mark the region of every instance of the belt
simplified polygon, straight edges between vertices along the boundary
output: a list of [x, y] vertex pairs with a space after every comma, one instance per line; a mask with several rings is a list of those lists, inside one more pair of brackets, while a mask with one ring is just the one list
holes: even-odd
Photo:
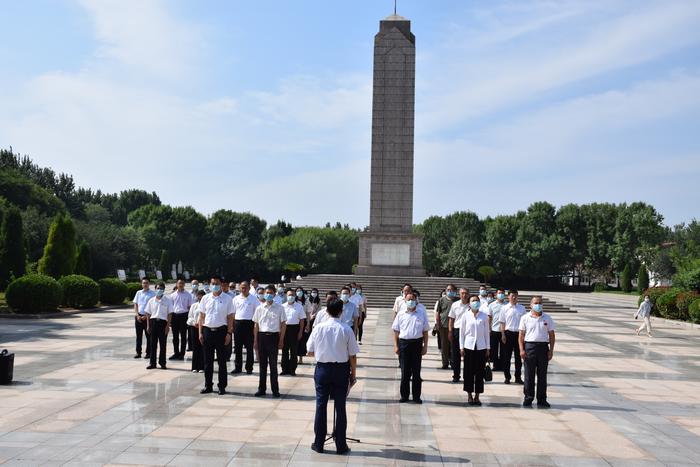
[[268, 336], [277, 335], [280, 333], [278, 332], [259, 332], [259, 334]]
[[349, 363], [349, 361], [341, 362], [318, 362], [317, 360], [317, 365], [324, 366], [329, 366], [348, 365]]
[[149, 318], [153, 321], [160, 321], [167, 322], [167, 319], [153, 318]]
[[410, 342], [414, 342], [421, 341], [424, 339], [421, 337], [417, 338], [412, 338], [408, 339], [404, 338], [399, 338], [399, 341]]
[[540, 345], [545, 344], [549, 344], [549, 342], [547, 341], [525, 341], [525, 344]]
[[223, 325], [215, 327], [207, 326], [205, 325], [206, 328], [212, 330], [219, 330], [223, 328], [227, 328], [227, 325]]

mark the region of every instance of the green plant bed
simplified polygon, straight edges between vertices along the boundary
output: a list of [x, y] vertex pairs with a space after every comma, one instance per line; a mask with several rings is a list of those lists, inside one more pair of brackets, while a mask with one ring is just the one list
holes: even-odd
[[56, 311], [62, 300], [63, 296], [63, 291], [61, 285], [52, 277], [39, 274], [29, 274], [14, 280], [8, 287], [5, 293], [7, 303], [13, 312], [20, 313], [43, 313]]
[[98, 281], [100, 292], [100, 300], [103, 305], [122, 305], [127, 297], [128, 289], [126, 284], [115, 278], [103, 278]]
[[67, 275], [58, 280], [63, 289], [63, 305], [75, 308], [85, 308], [94, 307], [98, 303], [100, 296], [100, 289], [98, 284], [89, 277], [81, 275]]

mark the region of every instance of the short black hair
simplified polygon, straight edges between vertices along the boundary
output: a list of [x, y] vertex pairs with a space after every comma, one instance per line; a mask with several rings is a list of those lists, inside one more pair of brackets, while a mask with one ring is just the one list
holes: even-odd
[[455, 290], [457, 290], [457, 288], [454, 283], [450, 283], [446, 286], [445, 290], [449, 288], [451, 288]]
[[337, 317], [340, 316], [343, 310], [343, 302], [337, 298], [333, 298], [328, 300], [326, 308], [328, 314], [333, 317]]
[[513, 294], [518, 295], [518, 290], [516, 289], [510, 289], [509, 292], [509, 294]]
[[351, 292], [351, 289], [347, 286], [343, 286], [341, 289], [341, 294], [343, 290], [347, 290], [347, 292]]
[[420, 297], [420, 293], [419, 290], [415, 289], [412, 289], [412, 294], [413, 292], [416, 297]]
[[328, 296], [337, 297], [337, 292], [333, 290], [329, 290], [326, 294], [327, 298]]
[[216, 274], [212, 274], [210, 277], [210, 281], [213, 280], [217, 280], [222, 281], [222, 277]]
[[199, 296], [201, 295], [202, 296], [206, 295], [206, 292], [202, 289], [201, 289], [197, 291], [196, 295]]
[[160, 288], [165, 289], [165, 283], [161, 281], [157, 284], [156, 288]]
[[274, 294], [276, 291], [275, 287], [272, 285], [268, 285], [265, 289], [266, 293], [268, 291], [270, 291]]

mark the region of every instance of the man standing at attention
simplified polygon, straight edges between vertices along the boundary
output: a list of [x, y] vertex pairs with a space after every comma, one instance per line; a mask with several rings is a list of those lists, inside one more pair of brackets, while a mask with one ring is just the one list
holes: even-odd
[[171, 323], [171, 316], [173, 312], [173, 303], [165, 294], [165, 284], [161, 282], [157, 285], [155, 296], [147, 302], [145, 312], [149, 317], [147, 324], [147, 331], [151, 336], [150, 363], [147, 369], [152, 369], [156, 368], [156, 352], [158, 352], [158, 362], [162, 370], [166, 368], [166, 355], [167, 335], [170, 329]]
[[503, 289], [498, 289], [496, 295], [496, 301], [492, 302], [488, 307], [488, 311], [490, 332], [490, 347], [489, 358], [493, 365], [493, 371], [500, 371], [502, 366], [501, 357], [501, 335], [499, 318], [502, 308], [505, 304], [505, 300], [506, 296]]
[[253, 323], [252, 319], [256, 309], [260, 302], [257, 298], [250, 293], [250, 285], [245, 281], [240, 284], [241, 294], [236, 296], [233, 301], [235, 315], [234, 340], [234, 369], [231, 374], [237, 374], [242, 373], [243, 364], [242, 357], [243, 347], [245, 347], [246, 355], [245, 369], [247, 374], [252, 374], [254, 362], [253, 344], [254, 340]]
[[548, 362], [552, 359], [555, 342], [555, 324], [548, 314], [543, 313], [542, 298], [536, 295], [531, 302], [531, 312], [522, 317], [519, 324], [519, 344], [520, 356], [524, 360], [525, 368], [524, 397], [523, 407], [531, 407], [535, 394], [535, 374], [537, 378], [537, 386], [536, 395], [538, 408], [549, 409], [550, 405], [547, 401], [547, 376]]
[[283, 348], [284, 338], [286, 330], [286, 315], [282, 306], [274, 302], [275, 298], [275, 289], [272, 285], [265, 288], [265, 303], [258, 306], [253, 316], [254, 328], [254, 345], [259, 357], [259, 386], [255, 396], [260, 398], [266, 394], [266, 383], [268, 366], [270, 371], [270, 383], [273, 396], [277, 398], [280, 397], [278, 381], [278, 351]]
[[400, 357], [401, 370], [400, 403], [408, 402], [410, 388], [414, 403], [422, 404], [421, 396], [422, 382], [420, 375], [422, 358], [427, 352], [428, 342], [428, 331], [430, 327], [425, 307], [418, 307], [417, 297], [413, 291], [406, 295], [406, 309], [395, 317], [392, 327], [394, 334], [394, 351]]
[[445, 370], [449, 368], [450, 358], [450, 341], [448, 337], [449, 333], [449, 320], [448, 315], [453, 303], [459, 299], [455, 284], [448, 284], [445, 295], [440, 298], [437, 303], [435, 313], [435, 320], [438, 330], [438, 337], [440, 344], [442, 363], [440, 368]]
[[143, 334], [146, 334], [145, 358], [150, 360], [150, 335], [147, 331], [148, 325], [148, 316], [145, 312], [146, 306], [149, 300], [157, 294], [150, 289], [150, 284], [149, 279], [145, 278], [141, 281], [142, 289], [137, 291], [133, 299], [135, 316], [136, 346], [136, 353], [134, 358], [141, 358], [142, 348]]
[[213, 276], [210, 283], [211, 293], [203, 297], [200, 303], [199, 339], [203, 346], [204, 354], [205, 387], [199, 392], [205, 394], [213, 392], [213, 368], [215, 351], [218, 367], [218, 393], [224, 396], [227, 385], [227, 368], [226, 347], [230, 344], [233, 330], [235, 313], [232, 298], [223, 292], [220, 277]]
[[301, 338], [305, 326], [306, 314], [302, 304], [296, 300], [296, 294], [293, 289], [288, 288], [286, 294], [286, 301], [282, 306], [284, 310], [286, 318], [286, 327], [282, 351], [281, 366], [282, 372], [279, 374], [284, 375], [296, 376], [296, 370], [298, 362], [297, 355], [298, 343]]
[[316, 406], [314, 426], [315, 439], [310, 448], [319, 453], [323, 453], [325, 440], [327, 432], [327, 405], [330, 396], [334, 399], [334, 408], [336, 416], [335, 433], [336, 453], [341, 454], [346, 454], [350, 452], [346, 439], [347, 422], [346, 407], [346, 399], [350, 386], [356, 383], [356, 356], [359, 352], [359, 347], [356, 341], [354, 332], [339, 319], [343, 309], [343, 303], [336, 298], [331, 298], [327, 304], [326, 311], [329, 317], [320, 324], [315, 324], [307, 342], [307, 354], [316, 358], [317, 363], [314, 375], [316, 393]]
[[185, 283], [183, 279], [178, 279], [176, 283], [176, 290], [169, 295], [173, 302], [174, 312], [172, 319], [173, 342], [174, 354], [168, 359], [173, 360], [183, 360], [186, 352], [187, 334], [187, 319], [190, 307], [193, 304], [192, 295], [185, 290]]
[[521, 305], [517, 303], [518, 291], [514, 289], [508, 294], [509, 303], [502, 307], [499, 318], [501, 337], [502, 365], [505, 379], [504, 384], [510, 384], [511, 378], [510, 366], [511, 356], [514, 355], [515, 367], [515, 382], [522, 385], [521, 370], [522, 364], [520, 352], [518, 350], [518, 340], [520, 319], [526, 312], [525, 308]]

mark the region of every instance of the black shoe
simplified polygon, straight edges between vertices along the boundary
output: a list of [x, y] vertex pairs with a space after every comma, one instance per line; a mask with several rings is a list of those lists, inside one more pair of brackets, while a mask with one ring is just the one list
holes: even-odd
[[311, 445], [311, 449], [316, 452], [320, 454], [324, 454], [324, 450], [323, 446], [319, 447], [315, 445], [317, 444], [312, 443]]
[[179, 358], [179, 354], [175, 354], [171, 355], [168, 359], [169, 360], [178, 360]]
[[504, 382], [504, 384], [511, 384], [511, 383], [510, 379], [505, 379]]
[[250, 375], [251, 374], [253, 373], [253, 370], [246, 370], [246, 374]]
[[235, 369], [229, 374], [233, 375], [242, 373], [242, 370], [240, 369]]
[[335, 452], [339, 455], [346, 455], [350, 453], [351, 451], [351, 450], [347, 445], [345, 448], [339, 449]]
[[418, 398], [419, 399], [413, 399], [413, 402], [417, 404], [421, 404], [423, 403], [422, 399]]
[[136, 354], [133, 358], [135, 359], [139, 359], [141, 358], [141, 354], [140, 353]]
[[448, 370], [449, 368], [449, 366], [441, 366], [436, 369], [443, 370]]
[[224, 389], [219, 388], [218, 390], [218, 394], [220, 395], [224, 395], [226, 394], [226, 390]]
[[263, 391], [258, 391], [253, 395], [256, 397], [264, 397], [266, 393]]
[[146, 368], [148, 370], [157, 368], [156, 367], [156, 365], [148, 365]]
[[281, 373], [280, 371], [279, 376], [285, 376], [289, 374], [288, 372], [284, 371], [282, 372]]
[[476, 400], [475, 398], [473, 406], [474, 405], [477, 406], [482, 406], [482, 404], [480, 400]]
[[200, 390], [200, 394], [208, 394], [213, 392], [213, 389], [208, 387], [206, 387]]
[[452, 383], [458, 383], [460, 382], [460, 378], [454, 378], [453, 376], [452, 381]]
[[288, 373], [289, 376], [296, 377], [296, 373], [295, 372], [292, 372]]
[[528, 407], [528, 408], [532, 407], [532, 400], [525, 399], [522, 404], [523, 407]]
[[144, 359], [148, 359], [146, 360], [150, 359], [150, 355], [148, 354], [147, 353], [144, 357]]
[[274, 398], [280, 398], [281, 396], [282, 395], [278, 392], [273, 392], [272, 394]]
[[548, 409], [552, 406], [546, 401], [539, 402], [538, 400], [537, 404], [538, 408], [543, 409]]
[[358, 341], [358, 344], [361, 345], [362, 345], [362, 341]]
[[409, 399], [407, 398], [400, 398], [399, 401], [399, 403], [404, 403], [408, 402]]
[[167, 366], [165, 365], [160, 365], [160, 367], [162, 370], [166, 370], [167, 368]]
[[523, 385], [524, 383], [522, 379], [520, 378], [516, 378], [515, 381], [516, 385], [517, 384]]

